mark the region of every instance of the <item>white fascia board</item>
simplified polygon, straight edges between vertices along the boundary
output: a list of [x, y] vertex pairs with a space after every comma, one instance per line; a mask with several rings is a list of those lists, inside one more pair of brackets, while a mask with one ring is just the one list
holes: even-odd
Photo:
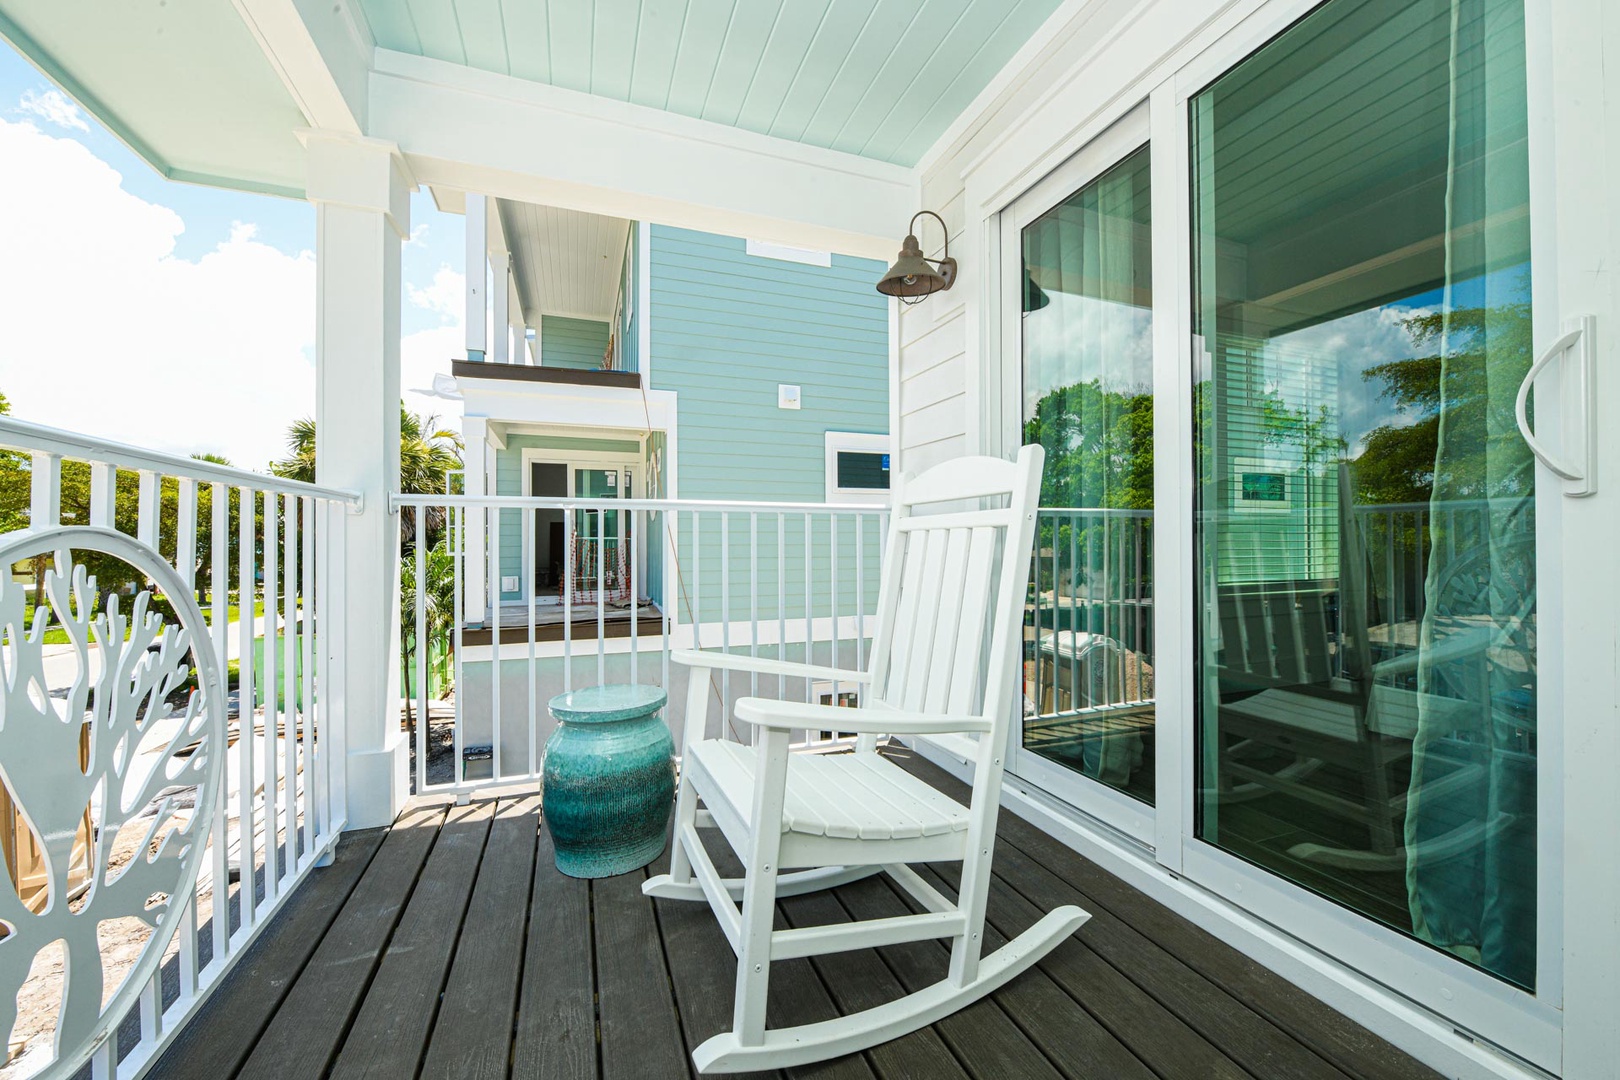
[[642, 432], [650, 430], [668, 430], [675, 419], [676, 393], [669, 391], [543, 383], [502, 379], [497, 375], [489, 378], [458, 378], [458, 386], [463, 394], [463, 414], [496, 420], [509, 425], [538, 425], [613, 428]]
[[887, 259], [914, 209], [915, 175], [912, 169], [736, 129], [725, 125], [384, 49], [376, 49], [369, 93], [369, 131], [400, 143], [421, 182], [628, 219], [645, 220], [845, 254]]
[[234, 6], [311, 127], [348, 134], [361, 134], [366, 130], [370, 60], [375, 47], [365, 20], [354, 8], [354, 0], [233, 0]]

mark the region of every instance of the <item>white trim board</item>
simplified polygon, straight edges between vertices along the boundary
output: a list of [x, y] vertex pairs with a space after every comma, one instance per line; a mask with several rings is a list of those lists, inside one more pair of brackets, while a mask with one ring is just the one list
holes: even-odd
[[[654, 109], [384, 49], [376, 49], [370, 81], [370, 130], [376, 135], [393, 132], [422, 182], [627, 219], [648, 220], [801, 247], [879, 258], [891, 255], [895, 228], [913, 211], [913, 170]], [[557, 153], [557, 147], [590, 147], [592, 153]]]

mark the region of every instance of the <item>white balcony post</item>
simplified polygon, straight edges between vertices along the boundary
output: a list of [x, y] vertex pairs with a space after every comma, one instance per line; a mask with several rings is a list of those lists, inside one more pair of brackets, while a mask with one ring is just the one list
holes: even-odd
[[377, 140], [313, 131], [305, 136], [308, 166], [307, 193], [317, 210], [317, 475], [320, 482], [361, 491], [364, 503], [334, 534], [324, 560], [338, 616], [320, 644], [319, 671], [330, 723], [342, 728], [347, 821], [350, 829], [389, 825], [407, 798], [408, 747], [399, 723], [397, 516], [389, 511], [388, 496], [398, 487], [400, 440], [401, 241], [409, 233], [409, 193], [413, 186], [397, 147]]
[[488, 310], [486, 286], [487, 248], [487, 199], [484, 195], [468, 193], [465, 202], [465, 285], [466, 291], [465, 324], [467, 359], [475, 362], [485, 360], [487, 351], [486, 316]]
[[489, 256], [492, 277], [493, 321], [493, 354], [490, 358], [493, 362], [503, 364], [511, 362], [509, 350], [510, 336], [509, 278], [510, 268], [510, 255], [504, 251], [492, 251]]
[[[483, 511], [470, 507], [465, 513], [462, 530], [463, 576], [463, 619], [470, 624], [481, 623], [485, 617], [485, 585], [487, 541]], [[486, 484], [488, 445], [488, 425], [485, 418], [468, 416], [463, 418], [462, 425], [465, 458], [464, 491], [467, 496], [481, 496], [488, 493]]]

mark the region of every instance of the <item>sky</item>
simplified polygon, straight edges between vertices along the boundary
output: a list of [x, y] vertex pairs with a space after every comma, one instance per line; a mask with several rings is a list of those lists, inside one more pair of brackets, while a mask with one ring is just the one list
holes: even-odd
[[[261, 470], [284, 453], [287, 426], [315, 411], [315, 209], [305, 202], [166, 181], [6, 44], [0, 40], [0, 305], [0, 391], [10, 400], [13, 417], [173, 453], [219, 452], [241, 467]], [[431, 387], [432, 375], [464, 352], [463, 217], [439, 213], [424, 190], [413, 195], [411, 239], [403, 246], [402, 385], [407, 389]], [[405, 393], [408, 408], [455, 420], [460, 403]]]

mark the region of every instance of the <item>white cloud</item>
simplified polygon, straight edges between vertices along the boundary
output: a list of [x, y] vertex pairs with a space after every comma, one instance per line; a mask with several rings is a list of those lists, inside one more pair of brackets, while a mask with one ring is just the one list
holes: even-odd
[[411, 230], [409, 238], [404, 242], [409, 245], [426, 246], [425, 237], [429, 229], [429, 225], [424, 223], [414, 226]]
[[[257, 240], [257, 225], [240, 221], [215, 249], [193, 261], [173, 255], [185, 223], [175, 211], [125, 192], [120, 174], [73, 139], [52, 137], [31, 123], [0, 121], [0, 160], [16, 167], [0, 169], [0, 204], [15, 209], [0, 216], [0, 387], [22, 419], [174, 453], [219, 452], [243, 467], [262, 470], [284, 452], [286, 427], [295, 419], [315, 414], [315, 256], [307, 251], [292, 256]], [[407, 336], [402, 342], [402, 385], [409, 408], [455, 421], [460, 403], [413, 395], [464, 350], [462, 276], [445, 268], [426, 289], [409, 289], [411, 301], [438, 313], [444, 325]]]
[[407, 295], [411, 304], [439, 315], [442, 320], [459, 322], [463, 320], [466, 306], [465, 289], [465, 275], [446, 265], [442, 265], [435, 274], [431, 284], [422, 288], [407, 284]]
[[52, 124], [85, 132], [89, 131], [88, 125], [79, 107], [56, 89], [29, 89], [22, 94], [18, 104], [19, 111], [39, 116]]
[[214, 250], [193, 261], [172, 254], [185, 222], [171, 209], [142, 200], [121, 188], [122, 176], [73, 139], [52, 137], [29, 123], [0, 122], [0, 159], [14, 167], [0, 169], [0, 204], [12, 208], [0, 221], [0, 386], [21, 418], [172, 452], [219, 451], [243, 467], [262, 469], [283, 447], [287, 424], [314, 411], [314, 330], [315, 262], [311, 252], [291, 256], [255, 239], [255, 226], [239, 223]]

